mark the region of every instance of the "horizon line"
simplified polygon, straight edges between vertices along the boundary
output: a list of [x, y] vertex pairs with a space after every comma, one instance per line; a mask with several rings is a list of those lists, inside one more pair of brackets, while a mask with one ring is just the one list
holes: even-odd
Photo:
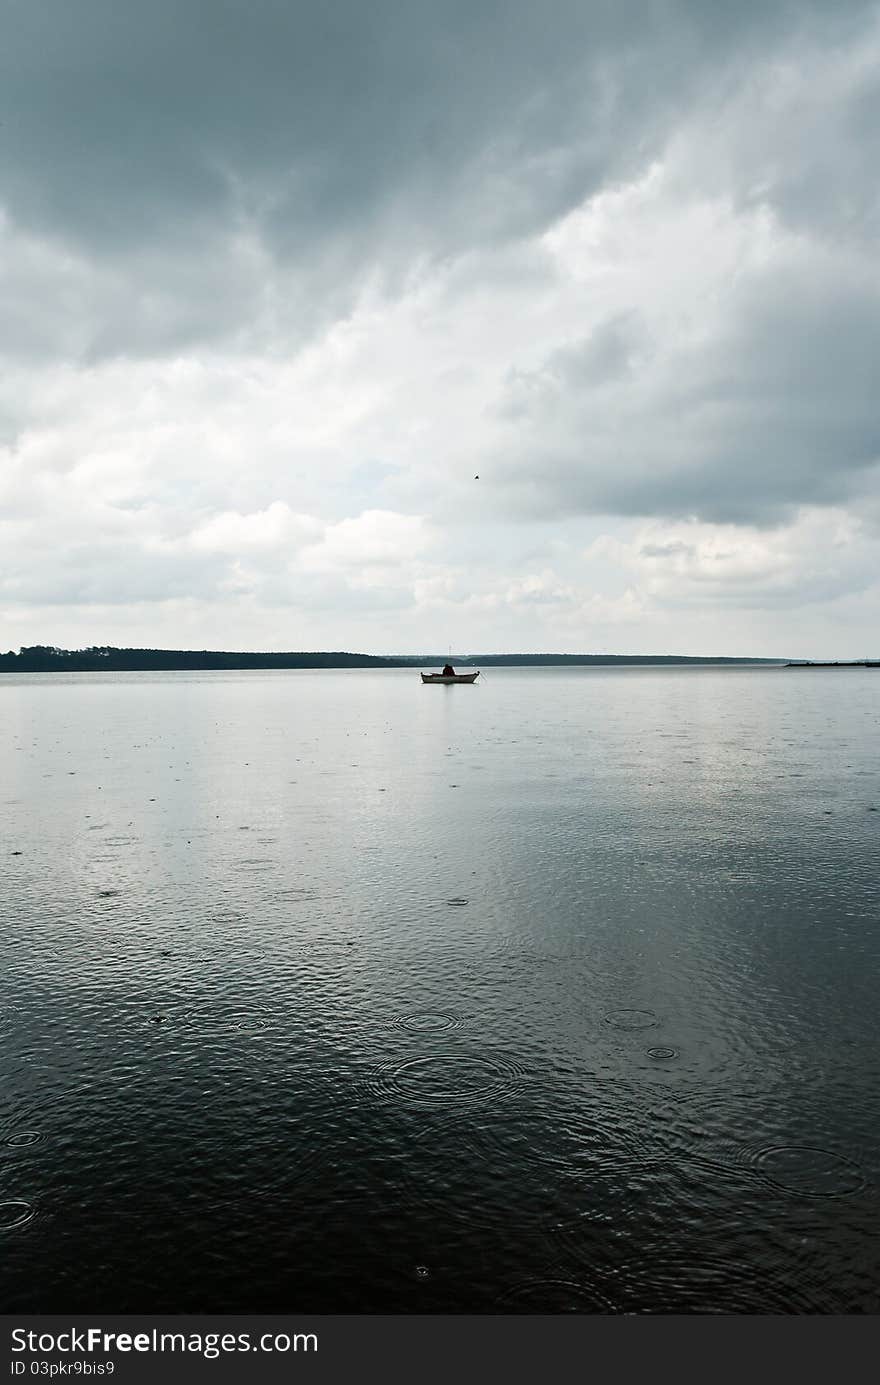
[[169, 646], [95, 644], [73, 648], [49, 644], [22, 645], [17, 652], [12, 649], [0, 653], [0, 659], [36, 657], [102, 657], [108, 655], [164, 655], [266, 658], [334, 657], [406, 660], [472, 660], [481, 658], [600, 659], [634, 659], [735, 660], [745, 662], [792, 662], [792, 656], [666, 652], [659, 653], [594, 651], [585, 650], [569, 652], [554, 650], [479, 650], [473, 653], [461, 651], [442, 654], [430, 649], [410, 653], [396, 652], [370, 652], [348, 649], [245, 649]]

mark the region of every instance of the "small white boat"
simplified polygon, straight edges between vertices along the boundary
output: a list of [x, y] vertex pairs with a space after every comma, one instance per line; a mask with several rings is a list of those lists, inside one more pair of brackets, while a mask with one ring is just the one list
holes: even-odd
[[479, 676], [479, 671], [465, 674], [429, 673], [421, 673], [422, 684], [474, 684]]

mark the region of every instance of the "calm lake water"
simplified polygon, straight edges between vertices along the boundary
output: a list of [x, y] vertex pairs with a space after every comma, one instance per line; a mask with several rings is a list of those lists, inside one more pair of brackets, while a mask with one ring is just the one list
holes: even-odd
[[491, 669], [482, 687], [422, 687], [413, 671], [2, 676], [0, 691], [0, 1305], [7, 1311], [722, 1312], [877, 1312], [880, 1308], [880, 1084], [877, 1079], [880, 966], [880, 672], [674, 669]]

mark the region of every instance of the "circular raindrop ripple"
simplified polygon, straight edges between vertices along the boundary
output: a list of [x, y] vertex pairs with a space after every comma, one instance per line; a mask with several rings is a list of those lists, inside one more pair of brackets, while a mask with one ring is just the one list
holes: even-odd
[[409, 1147], [402, 1175], [410, 1204], [435, 1208], [444, 1221], [458, 1221], [470, 1230], [475, 1224], [502, 1231], [511, 1225], [549, 1228], [577, 1210], [583, 1191], [595, 1178], [613, 1180], [618, 1166], [635, 1163], [645, 1150], [629, 1128], [618, 1128], [606, 1112], [595, 1111], [561, 1122], [548, 1118], [545, 1108], [525, 1113], [517, 1101], [508, 1115], [502, 1106], [481, 1120], [460, 1116], [427, 1125]]
[[229, 1016], [229, 1022], [233, 1028], [243, 1032], [259, 1032], [269, 1029], [272, 1023], [270, 1017], [257, 1013], [241, 1013]]
[[767, 1147], [753, 1156], [752, 1163], [761, 1178], [774, 1187], [807, 1198], [839, 1198], [853, 1195], [865, 1189], [866, 1179], [860, 1166], [847, 1156], [817, 1147], [791, 1145]]
[[176, 1038], [183, 1034], [213, 1036], [220, 1032], [230, 1034], [236, 1031], [252, 1033], [267, 1031], [274, 1027], [274, 1019], [270, 1012], [258, 1010], [225, 1011], [221, 1009], [214, 1010], [201, 1007], [177, 1005], [172, 1003], [163, 1008], [141, 1013], [140, 1024], [149, 1030], [160, 1031], [164, 1028], [173, 1032]]
[[393, 1023], [398, 1027], [413, 1032], [431, 1034], [445, 1032], [459, 1028], [463, 1023], [463, 1018], [456, 1014], [443, 1011], [423, 1011], [397, 1017]]
[[9, 1230], [23, 1225], [30, 1221], [35, 1215], [34, 1208], [28, 1203], [22, 1200], [12, 1200], [0, 1201], [0, 1230]]
[[34, 1131], [26, 1130], [12, 1133], [5, 1138], [4, 1142], [8, 1147], [16, 1149], [21, 1148], [28, 1148], [43, 1142], [45, 1137], [42, 1133]]
[[512, 1094], [523, 1081], [525, 1074], [518, 1064], [506, 1058], [450, 1053], [412, 1059], [402, 1063], [387, 1063], [380, 1066], [373, 1075], [371, 1086], [374, 1093], [386, 1098], [395, 1097], [420, 1106], [441, 1108], [477, 1106], [496, 1101]]
[[[578, 1217], [555, 1224], [550, 1238], [563, 1256], [603, 1284], [612, 1280], [622, 1311], [637, 1313], [719, 1313], [792, 1314], [840, 1311], [814, 1257], [807, 1258], [775, 1232], [775, 1221], [771, 1222], [755, 1170], [694, 1159], [621, 1162], [612, 1179], [605, 1175], [591, 1180]], [[753, 1227], [766, 1229], [752, 1261]], [[749, 1239], [744, 1243], [739, 1229], [749, 1227]]]
[[596, 1286], [560, 1278], [548, 1278], [529, 1281], [515, 1286], [498, 1297], [494, 1303], [499, 1312], [530, 1314], [560, 1314], [564, 1313], [603, 1314], [618, 1313], [620, 1309], [617, 1303]]
[[201, 1034], [213, 1041], [219, 1035], [233, 1035], [237, 1032], [257, 1034], [271, 1030], [275, 1025], [275, 1020], [271, 1012], [262, 1010], [244, 1010], [228, 1011], [221, 1009], [190, 1008], [186, 1010], [159, 1012], [152, 1022], [172, 1023], [177, 1029], [189, 1031], [193, 1036]]
[[679, 1055], [678, 1050], [672, 1047], [666, 1046], [654, 1046], [646, 1050], [647, 1056], [653, 1060], [658, 1061], [667, 1061], [676, 1059]]
[[604, 1017], [605, 1023], [615, 1028], [626, 1030], [637, 1030], [652, 1027], [658, 1023], [658, 1018], [653, 1010], [641, 1009], [622, 1008], [607, 1013]]
[[[316, 963], [321, 959], [321, 955], [326, 953], [328, 959], [337, 959], [344, 950], [362, 946], [363, 939], [357, 935], [350, 937], [328, 936], [319, 934], [310, 937], [298, 938], [291, 946], [291, 950]], [[333, 963], [338, 966], [338, 960]]]

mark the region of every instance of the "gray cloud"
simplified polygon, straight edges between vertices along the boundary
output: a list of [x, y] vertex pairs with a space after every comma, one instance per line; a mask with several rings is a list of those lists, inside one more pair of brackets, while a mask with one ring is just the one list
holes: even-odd
[[604, 40], [610, 19], [564, 0], [553, 24], [526, 4], [396, 3], [309, 5], [257, 0], [248, 5], [197, 0], [158, 0], [150, 6], [124, 7], [107, 0], [86, 0], [75, 6], [35, 0], [20, 7], [7, 36], [5, 195], [21, 221], [63, 229], [68, 236], [113, 251], [123, 242], [173, 243], [235, 214], [257, 218], [277, 243], [296, 248], [309, 238], [361, 220], [409, 179], [443, 177], [497, 140], [515, 140], [525, 155], [555, 141], [572, 95], [565, 87], [583, 67], [595, 35]]
[[[876, 487], [880, 457], [880, 287], [871, 287], [847, 270], [822, 282], [807, 272], [774, 267], [771, 273], [755, 275], [733, 299], [718, 336], [693, 347], [646, 350], [640, 370], [632, 370], [634, 343], [643, 341], [616, 318], [600, 325], [583, 344], [556, 352], [535, 375], [509, 379], [500, 412], [512, 416], [512, 441], [508, 454], [494, 463], [510, 486], [509, 501], [532, 512], [558, 514], [577, 512], [700, 518], [717, 522], [778, 524], [803, 505], [839, 504]], [[612, 386], [598, 398], [595, 385]]]
[[152, 602], [186, 598], [215, 601], [229, 595], [220, 585], [226, 571], [223, 562], [202, 555], [174, 554], [163, 555], [162, 560], [137, 545], [98, 540], [90, 543], [68, 542], [59, 554], [41, 545], [30, 546], [20, 556], [7, 551], [0, 587], [0, 600], [30, 605], [78, 606], [98, 603], [123, 606], [144, 601]]
[[596, 387], [621, 380], [635, 371], [642, 357], [650, 350], [650, 341], [642, 321], [634, 310], [615, 314], [599, 323], [583, 341], [554, 350], [540, 369], [534, 372], [512, 370], [508, 373], [498, 411], [499, 417], [514, 419], [527, 418], [531, 412], [541, 413], [547, 406], [556, 408]]
[[548, 224], [605, 182], [629, 176], [658, 153], [688, 106], [791, 28], [845, 30], [867, 7], [813, 4], [720, 6], [712, 0], [626, 6], [558, 0], [545, 9], [527, 0], [372, 0], [328, 5], [280, 0], [161, 0], [133, 7], [110, 0], [21, 0], [5, 28], [0, 150], [0, 196], [13, 225], [80, 259], [43, 267], [42, 295], [54, 308], [28, 325], [10, 288], [6, 316], [23, 349], [64, 350], [89, 359], [115, 354], [164, 353], [248, 331], [294, 339], [349, 307], [365, 272], [380, 273], [392, 290], [412, 260], [524, 235]]

